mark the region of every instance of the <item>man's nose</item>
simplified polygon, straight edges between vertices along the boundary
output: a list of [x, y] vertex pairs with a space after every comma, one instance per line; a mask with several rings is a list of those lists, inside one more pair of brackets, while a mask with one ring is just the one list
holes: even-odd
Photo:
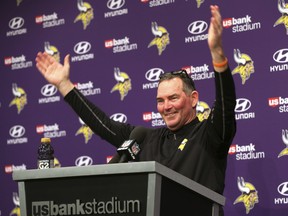
[[171, 109], [172, 106], [170, 101], [169, 100], [165, 100], [164, 103], [164, 109], [166, 110]]

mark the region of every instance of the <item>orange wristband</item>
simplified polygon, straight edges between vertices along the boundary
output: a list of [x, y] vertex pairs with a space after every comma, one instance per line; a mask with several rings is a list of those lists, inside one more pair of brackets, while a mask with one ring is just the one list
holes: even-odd
[[225, 56], [225, 60], [223, 62], [219, 63], [217, 63], [213, 62], [213, 66], [216, 67], [222, 67], [227, 65], [228, 64], [228, 60]]

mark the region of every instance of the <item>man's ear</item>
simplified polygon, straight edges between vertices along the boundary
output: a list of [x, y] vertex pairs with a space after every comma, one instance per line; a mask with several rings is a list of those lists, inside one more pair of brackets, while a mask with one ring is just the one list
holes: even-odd
[[197, 91], [192, 91], [191, 95], [190, 96], [192, 100], [191, 99], [192, 103], [192, 106], [193, 108], [196, 107], [199, 100], [199, 95]]

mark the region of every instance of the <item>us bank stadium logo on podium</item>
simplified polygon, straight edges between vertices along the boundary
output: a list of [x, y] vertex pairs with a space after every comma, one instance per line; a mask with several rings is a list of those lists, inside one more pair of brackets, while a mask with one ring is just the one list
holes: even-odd
[[125, 4], [125, 0], [108, 0], [107, 3], [107, 8], [111, 11], [104, 13], [104, 18], [108, 18], [115, 17], [128, 14], [128, 8], [123, 8]]
[[227, 18], [223, 19], [223, 27], [229, 29], [227, 28], [231, 28], [232, 32], [233, 33], [237, 33], [249, 31], [257, 30], [261, 28], [261, 23], [259, 22], [252, 22], [252, 17], [249, 15], [244, 15], [246, 16], [234, 18], [236, 17]]
[[141, 201], [136, 199], [132, 200], [121, 200], [116, 197], [111, 197], [111, 200], [98, 200], [94, 198], [90, 200], [82, 201], [81, 199], [77, 199], [71, 202], [64, 202], [58, 203], [52, 200], [44, 201], [32, 201], [31, 211], [31, 216], [55, 216], [59, 215], [63, 216], [74, 215], [113, 215], [134, 215], [141, 213]]
[[8, 25], [10, 29], [10, 31], [7, 31], [6, 34], [7, 37], [15, 36], [25, 34], [27, 33], [27, 29], [25, 27], [24, 29], [25, 20], [21, 17], [16, 17], [12, 18], [9, 22]]

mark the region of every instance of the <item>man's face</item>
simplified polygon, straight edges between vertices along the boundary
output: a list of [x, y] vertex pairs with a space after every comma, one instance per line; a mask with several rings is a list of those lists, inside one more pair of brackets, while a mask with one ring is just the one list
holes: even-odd
[[194, 94], [186, 95], [183, 91], [183, 84], [180, 78], [175, 77], [174, 79], [168, 80], [163, 81], [159, 84], [157, 94], [157, 108], [159, 113], [160, 113], [168, 128], [173, 131], [180, 129], [184, 125], [192, 121], [195, 116], [196, 112], [195, 107], [195, 102], [197, 103], [196, 99], [192, 95]]

